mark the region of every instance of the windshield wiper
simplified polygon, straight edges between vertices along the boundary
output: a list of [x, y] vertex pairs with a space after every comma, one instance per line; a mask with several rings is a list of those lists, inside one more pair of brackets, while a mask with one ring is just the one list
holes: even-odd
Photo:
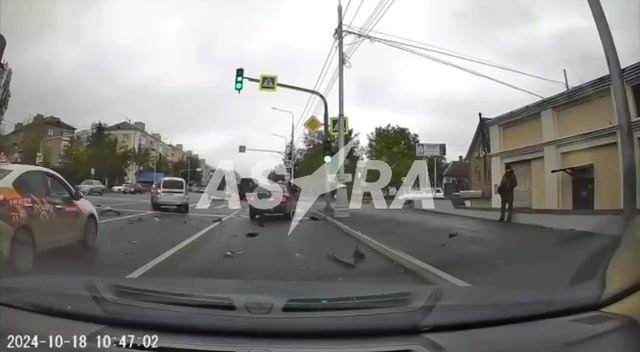
[[167, 304], [187, 307], [211, 309], [231, 311], [236, 310], [236, 306], [229, 297], [208, 295], [205, 294], [199, 295], [184, 293], [169, 292], [144, 288], [116, 284], [111, 286], [112, 291], [115, 296], [119, 298], [151, 303]]
[[358, 296], [322, 298], [288, 299], [283, 308], [283, 312], [316, 312], [339, 311], [350, 310], [373, 309], [394, 308], [408, 306], [414, 301], [415, 295], [411, 292], [401, 292], [397, 293], [383, 294], [378, 295]]

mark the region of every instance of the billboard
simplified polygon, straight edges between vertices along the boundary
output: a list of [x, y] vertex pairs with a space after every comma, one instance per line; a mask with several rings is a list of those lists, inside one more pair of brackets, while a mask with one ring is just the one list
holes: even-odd
[[440, 143], [417, 143], [416, 146], [416, 156], [419, 157], [444, 156], [446, 155], [446, 144]]

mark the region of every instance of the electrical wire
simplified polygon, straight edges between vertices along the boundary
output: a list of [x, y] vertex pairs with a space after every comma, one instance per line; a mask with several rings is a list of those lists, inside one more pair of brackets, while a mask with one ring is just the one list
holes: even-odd
[[383, 44], [400, 50], [402, 50], [413, 54], [430, 60], [436, 62], [459, 69], [460, 70], [492, 81], [511, 88], [520, 91], [537, 97], [542, 99], [544, 96], [538, 94], [530, 91], [505, 82], [487, 75], [481, 73], [464, 67], [448, 61], [441, 59], [437, 57], [406, 48], [400, 45], [388, 43], [381, 41], [379, 42]]
[[[337, 50], [337, 40], [334, 40], [331, 45], [330, 49], [325, 59], [324, 63], [316, 81], [313, 89], [317, 90], [324, 80], [328, 72], [327, 68]], [[298, 129], [301, 123], [310, 110], [311, 104], [313, 100], [318, 98], [312, 95], [310, 95], [301, 113], [296, 122], [294, 130]]]
[[[349, 31], [349, 33], [368, 39], [383, 42], [392, 43], [444, 55], [480, 64], [490, 67], [534, 78], [565, 87], [565, 83], [560, 81], [529, 73], [516, 69], [495, 63], [468, 55], [454, 52], [443, 48], [430, 48], [431, 45], [418, 42], [422, 45], [416, 45], [374, 36], [362, 34], [362, 32], [356, 33]], [[417, 42], [412, 40], [400, 37], [406, 41]]]
[[364, 2], [364, 0], [361, 0], [354, 14], [354, 15], [351, 20], [349, 24], [349, 26], [351, 26], [356, 18]]
[[343, 21], [349, 9], [350, 3], [351, 5], [351, 0], [349, 0], [346, 6], [342, 16], [342, 19]]

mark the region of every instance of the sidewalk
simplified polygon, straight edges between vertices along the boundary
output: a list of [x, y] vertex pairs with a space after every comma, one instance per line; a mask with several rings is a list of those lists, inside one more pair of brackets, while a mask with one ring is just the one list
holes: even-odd
[[600, 274], [611, 250], [617, 245], [620, 237], [584, 232], [553, 229], [521, 224], [507, 223], [444, 214], [432, 213], [412, 209], [392, 210], [360, 209], [350, 211], [351, 217], [335, 220], [378, 241], [473, 285], [484, 285], [523, 289], [551, 289], [564, 288], [585, 282]]

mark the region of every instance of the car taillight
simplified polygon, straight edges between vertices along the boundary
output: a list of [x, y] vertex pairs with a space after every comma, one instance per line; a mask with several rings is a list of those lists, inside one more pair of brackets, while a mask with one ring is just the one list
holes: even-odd
[[281, 201], [281, 203], [287, 203], [290, 199], [290, 197], [286, 195], [283, 195]]
[[0, 207], [4, 207], [8, 206], [10, 202], [9, 201], [8, 199], [3, 196], [0, 196]]

